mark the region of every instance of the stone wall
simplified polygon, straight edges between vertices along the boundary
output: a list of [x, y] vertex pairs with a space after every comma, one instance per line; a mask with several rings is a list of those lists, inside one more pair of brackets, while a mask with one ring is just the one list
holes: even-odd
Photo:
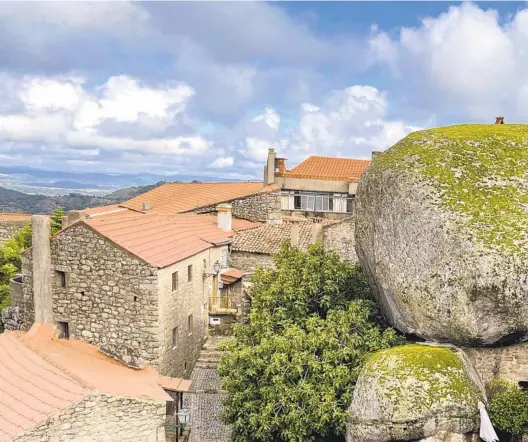
[[[232, 215], [239, 218], [255, 221], [265, 222], [273, 214], [280, 214], [281, 209], [280, 202], [280, 191], [271, 192], [258, 194], [234, 200], [229, 202], [232, 206]], [[206, 213], [215, 212], [217, 204], [215, 204], [194, 210], [195, 213]]]
[[157, 442], [165, 440], [164, 427], [159, 428], [165, 420], [166, 402], [158, 402], [119, 397], [103, 394], [93, 394], [81, 402], [74, 405], [53, 416], [38, 426], [14, 438], [12, 442], [32, 442], [36, 441], [45, 442], [67, 441], [84, 442], [119, 442], [123, 441], [138, 442]]
[[[95, 345], [103, 352], [132, 366], [148, 363], [157, 367], [159, 350], [158, 333], [158, 284], [157, 269], [147, 264], [116, 246], [96, 233], [83, 223], [79, 223], [63, 231], [51, 241], [52, 268], [55, 273], [53, 280], [53, 313], [55, 322], [68, 322], [70, 338], [84, 340]], [[23, 262], [25, 312], [26, 318], [23, 328], [27, 330], [31, 327], [34, 318], [31, 261], [31, 249]], [[64, 272], [66, 281], [65, 287], [61, 286], [60, 275], [56, 272]]]
[[357, 256], [355, 250], [354, 231], [355, 227], [354, 218], [350, 217], [347, 219], [342, 221], [342, 222], [327, 226], [323, 230], [323, 243], [325, 248], [337, 251], [343, 259], [357, 262]]
[[505, 378], [516, 382], [523, 381], [528, 381], [528, 343], [523, 343], [506, 347], [490, 348], [464, 348], [464, 351], [468, 356], [484, 383], [488, 382], [495, 377]]
[[229, 257], [229, 266], [236, 269], [251, 273], [253, 272], [256, 266], [259, 265], [266, 269], [272, 268], [274, 266], [273, 259], [271, 255], [255, 253], [245, 252], [232, 251]]
[[[179, 377], [189, 377], [198, 357], [208, 329], [208, 321], [209, 299], [213, 289], [211, 272], [213, 264], [217, 261], [221, 262], [223, 248], [215, 247], [202, 252], [159, 271], [159, 289], [160, 297], [159, 310], [160, 332], [160, 360], [158, 369], [163, 375]], [[178, 271], [178, 290], [172, 291], [172, 274]], [[189, 283], [187, 279], [188, 265], [192, 265], [192, 279]], [[188, 331], [188, 317], [193, 314], [192, 331]], [[176, 346], [173, 345], [173, 329], [178, 328]]]
[[17, 222], [8, 221], [4, 222], [0, 222], [0, 244], [4, 242], [10, 238], [16, 232], [24, 227], [28, 223], [24, 222]]

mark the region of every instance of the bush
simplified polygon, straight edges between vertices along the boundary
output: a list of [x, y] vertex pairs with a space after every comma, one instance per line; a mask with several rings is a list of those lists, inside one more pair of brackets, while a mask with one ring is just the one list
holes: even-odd
[[276, 270], [256, 270], [253, 279], [253, 302], [248, 324], [234, 327], [234, 337], [224, 347], [224, 353], [218, 370], [227, 394], [224, 404], [226, 422], [232, 425], [234, 441], [289, 442], [327, 440], [344, 433], [346, 412], [364, 356], [369, 352], [403, 343], [392, 329], [385, 329], [376, 323], [377, 308], [368, 297], [368, 289], [359, 267], [348, 262], [341, 261], [337, 253], [325, 251], [321, 246], [312, 246], [306, 254], [286, 244], [275, 258]]
[[488, 407], [490, 418], [494, 426], [501, 431], [503, 431], [515, 436], [519, 436], [528, 433], [528, 391], [522, 390], [514, 383], [507, 381], [498, 379], [491, 382], [488, 388], [491, 396]]

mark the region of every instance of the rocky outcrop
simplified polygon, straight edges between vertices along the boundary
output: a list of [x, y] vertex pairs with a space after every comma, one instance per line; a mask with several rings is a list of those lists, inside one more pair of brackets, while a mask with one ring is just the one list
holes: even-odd
[[[474, 431], [478, 424], [478, 402], [480, 398], [479, 388], [472, 381], [465, 368], [463, 359], [448, 348], [423, 345], [406, 345], [376, 352], [369, 357], [360, 373], [349, 410], [346, 437], [347, 442], [369, 442], [408, 441], [431, 437], [443, 432], [461, 436]], [[465, 440], [456, 438], [447, 440]]]
[[421, 440], [418, 442], [480, 442], [480, 438], [476, 433], [468, 434], [459, 434], [442, 431], [433, 436]]
[[528, 125], [465, 125], [415, 132], [385, 152], [378, 155], [359, 183], [356, 205], [356, 251], [360, 262], [388, 320], [398, 329], [430, 340], [472, 346], [504, 343], [528, 338]]

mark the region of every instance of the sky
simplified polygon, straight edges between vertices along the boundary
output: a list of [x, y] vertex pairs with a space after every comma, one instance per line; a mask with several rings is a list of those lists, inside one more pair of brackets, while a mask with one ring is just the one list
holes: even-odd
[[88, 172], [181, 174], [246, 179], [260, 178], [268, 149], [273, 146], [291, 167], [311, 155], [369, 158], [373, 150], [385, 150], [412, 131], [458, 123], [493, 123], [496, 116], [505, 115], [506, 123], [528, 121], [528, 3], [514, 2], [453, 3], [447, 2], [137, 2], [87, 2], [0, 2], [0, 163], [52, 170]]

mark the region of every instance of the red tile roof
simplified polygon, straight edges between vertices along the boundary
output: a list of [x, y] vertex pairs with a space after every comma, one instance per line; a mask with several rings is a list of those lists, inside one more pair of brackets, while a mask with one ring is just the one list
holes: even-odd
[[83, 212], [92, 217], [97, 216], [113, 214], [122, 212], [128, 209], [121, 207], [117, 204], [113, 205], [101, 206], [97, 207], [89, 208], [83, 210]]
[[277, 188], [274, 186], [263, 187], [263, 182], [225, 182], [223, 183], [168, 183], [151, 190], [143, 194], [124, 202], [119, 205], [136, 211], [142, 211], [143, 202], [148, 201], [151, 206], [153, 211], [163, 214], [170, 215], [191, 211], [197, 208], [218, 204], [260, 193], [269, 192]]
[[298, 165], [283, 174], [278, 174], [278, 176], [285, 176], [295, 178], [308, 178], [330, 180], [338, 180], [354, 182], [358, 181], [361, 176], [370, 164], [369, 160], [350, 159], [330, 157], [311, 156]]
[[155, 369], [137, 370], [127, 367], [97, 351], [95, 347], [85, 342], [74, 340], [59, 340], [54, 337], [54, 326], [36, 323], [27, 334], [20, 332], [6, 332], [0, 335], [0, 441], [8, 441], [18, 434], [39, 424], [58, 412], [84, 399], [94, 391], [125, 397], [143, 398], [161, 402], [171, 400], [167, 393], [161, 387], [162, 381]]
[[259, 226], [261, 224], [233, 218], [233, 231], [223, 231], [216, 226], [216, 216], [194, 214], [194, 213], [169, 216], [153, 212], [141, 213], [129, 211], [123, 213], [119, 216], [102, 216], [82, 221], [119, 246], [154, 266], [162, 268], [194, 255], [215, 245], [232, 241], [237, 231]]
[[0, 213], [0, 222], [26, 223], [32, 222], [31, 221], [31, 214], [19, 213]]

